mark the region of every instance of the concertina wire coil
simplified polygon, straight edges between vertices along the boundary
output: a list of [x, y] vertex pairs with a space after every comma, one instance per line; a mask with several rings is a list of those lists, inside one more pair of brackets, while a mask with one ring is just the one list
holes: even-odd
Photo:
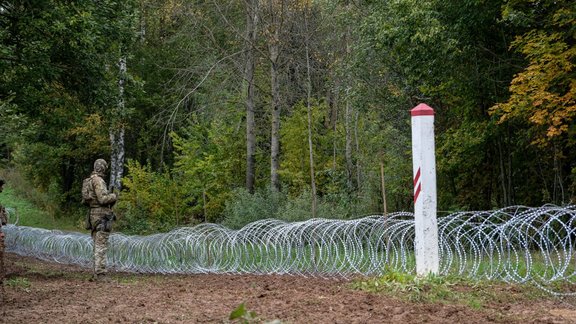
[[[375, 215], [353, 220], [314, 219], [298, 222], [288, 222], [272, 219], [264, 219], [249, 224], [238, 230], [232, 230], [218, 224], [207, 223], [175, 229], [169, 232], [143, 236], [131, 236], [114, 232], [110, 237], [107, 261], [109, 266], [120, 271], [143, 273], [178, 274], [212, 273], [217, 274], [283, 274], [309, 276], [350, 278], [357, 275], [378, 276], [389, 270], [415, 274], [414, 247], [414, 214], [407, 212], [396, 212], [385, 216]], [[560, 206], [547, 205], [540, 207], [513, 206], [491, 211], [457, 212], [438, 218], [439, 252], [440, 262], [439, 275], [454, 275], [482, 280], [499, 280], [515, 283], [533, 282], [540, 286], [546, 286], [559, 281], [573, 284], [576, 280], [576, 206]], [[89, 234], [42, 229], [10, 224], [2, 228], [6, 235], [6, 251], [45, 260], [88, 267], [92, 265], [93, 243]], [[7, 208], [9, 214], [14, 214], [14, 210]]]

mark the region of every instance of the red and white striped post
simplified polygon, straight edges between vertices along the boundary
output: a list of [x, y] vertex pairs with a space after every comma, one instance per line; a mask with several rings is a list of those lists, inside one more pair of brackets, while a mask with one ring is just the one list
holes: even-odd
[[414, 189], [415, 242], [416, 269], [417, 275], [437, 274], [439, 270], [439, 251], [437, 217], [436, 213], [437, 205], [436, 178], [434, 129], [434, 110], [423, 102], [411, 110], [412, 128], [412, 142]]

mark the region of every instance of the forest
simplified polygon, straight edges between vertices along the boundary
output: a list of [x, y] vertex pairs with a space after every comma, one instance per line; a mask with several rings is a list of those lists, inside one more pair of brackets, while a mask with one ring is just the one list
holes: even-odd
[[118, 228], [127, 233], [145, 234], [205, 222], [220, 223], [233, 229], [265, 217], [294, 221], [316, 218], [351, 218], [413, 209], [410, 109], [423, 102], [435, 109], [436, 153], [439, 213], [463, 210], [484, 210], [515, 205], [572, 204], [576, 197], [576, 2], [544, 0], [289, 0], [0, 0], [0, 169], [9, 186], [57, 218], [75, 218], [80, 223], [86, 211], [80, 203], [82, 180], [91, 173], [94, 159], [105, 158], [110, 166], [109, 186], [121, 196], [115, 210], [119, 217]]

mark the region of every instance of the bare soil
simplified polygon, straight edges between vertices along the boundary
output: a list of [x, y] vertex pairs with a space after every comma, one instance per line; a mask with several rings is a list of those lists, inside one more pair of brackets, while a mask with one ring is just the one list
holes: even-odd
[[208, 274], [186, 275], [153, 275], [122, 273], [111, 273], [112, 282], [98, 283], [89, 281], [90, 270], [74, 266], [45, 262], [32, 258], [5, 253], [6, 276], [4, 283], [4, 294], [0, 310], [0, 323], [230, 323], [229, 317], [231, 312], [243, 302], [249, 311], [255, 312], [259, 318], [249, 323], [264, 323], [277, 320], [283, 323], [576, 323], [576, 302], [553, 297], [533, 299], [526, 298], [509, 286], [501, 285], [498, 297], [479, 307], [472, 307], [455, 303], [410, 303], [390, 296], [351, 289], [350, 281], [295, 276], [257, 275], [222, 275]]

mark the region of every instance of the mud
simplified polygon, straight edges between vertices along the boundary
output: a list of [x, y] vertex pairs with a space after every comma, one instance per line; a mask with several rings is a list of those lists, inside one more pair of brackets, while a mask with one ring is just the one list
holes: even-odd
[[6, 253], [5, 257], [6, 273], [3, 301], [0, 307], [0, 323], [230, 323], [229, 314], [241, 304], [257, 315], [257, 319], [249, 323], [264, 323], [278, 320], [283, 323], [576, 323], [576, 308], [572, 302], [552, 297], [529, 301], [524, 298], [514, 298], [512, 290], [512, 298], [498, 298], [478, 308], [452, 303], [411, 303], [389, 296], [351, 289], [349, 281], [284, 275], [219, 275], [207, 274], [185, 275], [152, 275], [111, 272], [112, 282], [89, 282], [90, 272], [84, 268], [41, 261], [33, 258]]

